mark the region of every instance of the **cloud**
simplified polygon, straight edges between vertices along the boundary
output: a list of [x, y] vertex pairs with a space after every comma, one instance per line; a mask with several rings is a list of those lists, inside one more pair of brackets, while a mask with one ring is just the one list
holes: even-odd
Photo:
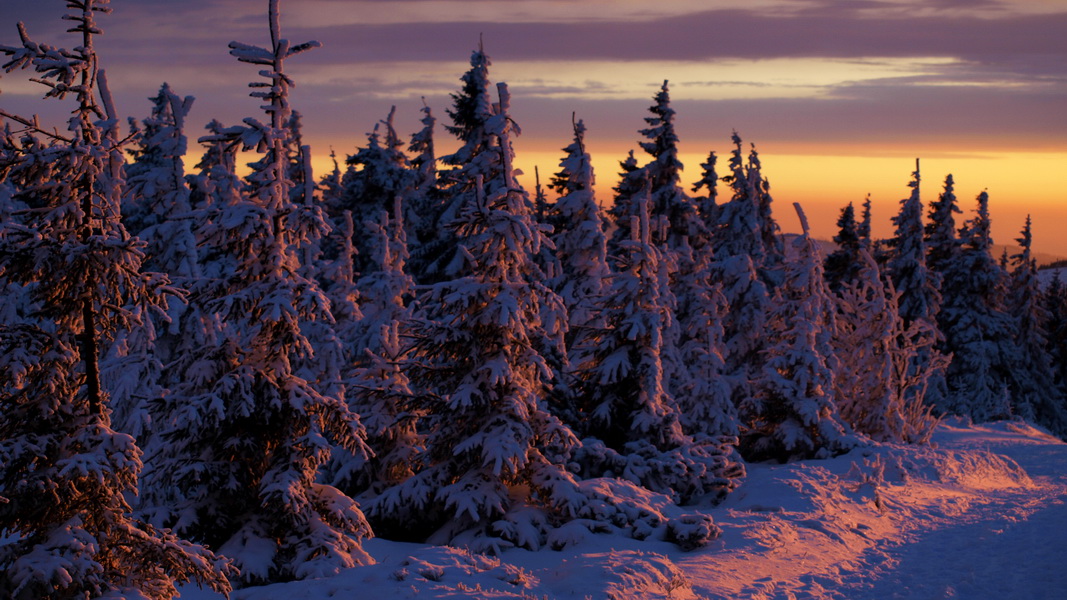
[[[591, 136], [633, 141], [657, 85], [670, 78], [683, 135], [704, 140], [724, 138], [734, 126], [757, 138], [793, 143], [821, 140], [825, 143], [906, 143], [910, 139], [1021, 140], [1029, 134], [1037, 145], [1064, 144], [1063, 98], [1067, 97], [1067, 12], [1048, 12], [1053, 3], [1011, 1], [825, 0], [751, 3], [741, 10], [733, 0], [623, 1], [484, 0], [469, 5], [475, 22], [432, 19], [455, 6], [448, 0], [362, 1], [288, 0], [283, 3], [283, 35], [295, 41], [318, 39], [325, 47], [293, 59], [288, 68], [297, 83], [292, 104], [304, 113], [310, 133], [364, 132], [396, 103], [401, 130], [414, 130], [423, 95], [441, 120], [480, 35], [493, 59], [492, 77], [511, 84], [515, 115], [531, 140], [537, 137], [566, 143], [572, 109], [586, 116]], [[126, 115], [147, 113], [147, 99], [166, 80], [180, 93], [198, 96], [191, 122], [219, 118], [230, 123], [257, 112], [258, 103], [247, 96], [246, 82], [256, 79], [256, 70], [228, 56], [227, 42], [268, 43], [263, 5], [242, 0], [112, 0], [116, 14], [99, 19], [107, 33], [97, 40], [121, 109]], [[35, 39], [68, 46], [78, 43], [74, 36], [61, 34], [63, 7], [52, 3], [8, 2], [0, 28], [0, 44], [17, 41], [13, 19], [26, 20]], [[41, 92], [19, 73], [0, 78], [0, 104], [22, 112], [50, 112], [62, 118], [70, 108], [38, 101]], [[393, 17], [360, 23], [364, 9], [389, 12]]]

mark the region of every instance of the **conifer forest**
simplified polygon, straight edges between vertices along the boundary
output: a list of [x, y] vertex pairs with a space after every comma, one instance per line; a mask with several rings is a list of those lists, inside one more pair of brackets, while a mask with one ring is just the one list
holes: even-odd
[[[817, 461], [875, 448], [928, 448], [940, 422], [1024, 421], [1062, 439], [1067, 433], [1067, 287], [1038, 277], [1029, 220], [1019, 224], [1018, 254], [994, 256], [990, 225], [996, 197], [956, 198], [953, 175], [901, 172], [901, 198], [889, 239], [871, 238], [871, 200], [841, 207], [832, 247], [812, 238], [802, 206], [774, 200], [756, 148], [735, 132], [684, 182], [668, 80], [651, 99], [637, 151], [621, 158], [618, 185], [596, 185], [582, 114], [575, 114], [555, 168], [527, 190], [517, 181], [513, 143], [519, 132], [507, 83], [494, 81], [488, 51], [476, 43], [448, 106], [424, 106], [418, 131], [398, 132], [391, 111], [326, 173], [314, 173], [298, 110], [289, 93], [301, 80], [301, 55], [316, 51], [319, 42], [285, 39], [279, 0], [266, 1], [270, 46], [230, 42], [231, 59], [247, 64], [250, 94], [243, 123], [189, 120], [194, 98], [164, 84], [145, 106], [115, 106], [94, 42], [107, 28], [109, 0], [67, 0], [68, 39], [39, 41], [20, 23], [0, 30], [1, 82], [31, 79], [39, 84], [43, 103], [63, 103], [71, 117], [59, 124], [0, 109], [0, 597], [17, 599], [116, 598], [168, 599], [196, 586], [221, 593], [282, 582], [322, 578], [376, 562], [364, 546], [372, 538], [450, 547], [494, 557], [516, 549], [556, 552], [594, 535], [665, 541], [686, 552], [709, 546], [723, 531], [705, 509], [730, 500], [754, 465]], [[668, 498], [670, 519], [649, 511], [642, 497]], [[803, 234], [783, 235], [775, 221], [786, 217], [804, 222]]]

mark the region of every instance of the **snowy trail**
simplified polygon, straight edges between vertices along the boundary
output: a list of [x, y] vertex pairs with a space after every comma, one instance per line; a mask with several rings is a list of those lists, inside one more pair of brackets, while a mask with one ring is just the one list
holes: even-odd
[[[892, 598], [908, 599], [961, 598], [1008, 600], [1063, 599], [1067, 595], [1067, 446], [1054, 442], [1020, 445], [999, 443], [985, 445], [990, 450], [1012, 458], [1034, 479], [1035, 488], [997, 492], [983, 499], [986, 503], [972, 502], [970, 511], [956, 516], [946, 515], [933, 524], [937, 529], [927, 532], [915, 532], [900, 546], [884, 551], [889, 566], [874, 577], [858, 572], [854, 581], [843, 581], [836, 597], [858, 600]], [[952, 441], [941, 446], [952, 448]]]
[[[879, 446], [831, 459], [783, 465], [752, 464], [746, 482], [721, 506], [700, 509], [724, 529], [721, 537], [702, 549], [686, 553], [654, 536], [641, 542], [619, 535], [591, 535], [565, 551], [508, 551], [498, 558], [475, 555], [460, 549], [373, 540], [366, 546], [379, 564], [351, 569], [330, 578], [238, 590], [233, 600], [322, 600], [328, 598], [442, 598], [544, 600], [928, 600], [948, 598], [971, 600], [1061, 600], [1067, 595], [1067, 445], [1023, 423], [1001, 423], [973, 426], [951, 421], [938, 427], [937, 448]], [[182, 600], [222, 600], [215, 594], [188, 587]]]
[[988, 505], [978, 510], [985, 519], [954, 525], [922, 535], [904, 545], [885, 551], [887, 561], [893, 565], [871, 580], [869, 574], [858, 573], [855, 581], [843, 581], [832, 597], [858, 600], [894, 598], [908, 599], [961, 598], [1008, 600], [1062, 599], [1067, 593], [1067, 542], [1061, 536], [1067, 525], [1067, 508], [1061, 491], [1058, 495], [1029, 499], [1031, 504], [1022, 510], [1010, 503]]
[[942, 450], [983, 449], [1013, 459], [1033, 480], [1032, 485], [990, 490], [982, 494], [951, 490], [918, 490], [905, 488], [887, 502], [895, 504], [889, 513], [900, 529], [900, 535], [889, 535], [856, 556], [856, 560], [835, 565], [827, 560], [807, 572], [784, 581], [769, 577], [752, 582], [741, 595], [766, 600], [863, 600], [963, 598], [970, 600], [1057, 600], [1067, 597], [1067, 445], [1054, 440], [1028, 439], [1021, 445], [1015, 436], [975, 438], [973, 429], [957, 430], [950, 428], [942, 437]]

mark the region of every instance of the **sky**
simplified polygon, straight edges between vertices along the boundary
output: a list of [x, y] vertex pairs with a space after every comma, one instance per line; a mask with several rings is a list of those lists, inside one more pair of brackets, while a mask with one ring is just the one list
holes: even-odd
[[[700, 163], [715, 149], [724, 171], [733, 130], [758, 149], [775, 201], [775, 215], [784, 232], [800, 230], [791, 203], [802, 203], [817, 237], [831, 238], [841, 206], [872, 196], [875, 236], [886, 237], [919, 157], [924, 204], [936, 199], [946, 175], [953, 174], [964, 219], [971, 215], [978, 193], [989, 191], [995, 242], [1011, 243], [1031, 213], [1036, 251], [1067, 255], [1067, 113], [1067, 0], [542, 0], [282, 0], [282, 35], [296, 43], [317, 39], [324, 47], [290, 59], [286, 69], [295, 82], [291, 105], [304, 115], [305, 133], [320, 173], [328, 169], [331, 148], [343, 159], [366, 142], [366, 134], [396, 106], [396, 128], [405, 138], [417, 130], [424, 101], [438, 119], [437, 141], [440, 155], [456, 146], [441, 127], [479, 38], [492, 59], [491, 78], [510, 85], [513, 117], [524, 132], [515, 142], [522, 183], [532, 190], [534, 166], [546, 182], [570, 141], [572, 112], [587, 125], [586, 144], [597, 170], [599, 202], [609, 205], [620, 162], [636, 146], [655, 92], [668, 79], [687, 187], [700, 178]], [[258, 102], [246, 95], [257, 70], [227, 55], [230, 40], [267, 46], [266, 0], [111, 0], [113, 14], [99, 18], [104, 33], [96, 43], [121, 114], [142, 118], [148, 114], [150, 98], [166, 80], [177, 94], [196, 96], [190, 119], [192, 140], [212, 118], [230, 124], [258, 114]], [[69, 48], [80, 41], [65, 31], [62, 0], [0, 0], [0, 44], [18, 44], [16, 22], [24, 21], [33, 40]], [[58, 123], [71, 106], [41, 99], [43, 91], [22, 72], [0, 75], [0, 108]]]

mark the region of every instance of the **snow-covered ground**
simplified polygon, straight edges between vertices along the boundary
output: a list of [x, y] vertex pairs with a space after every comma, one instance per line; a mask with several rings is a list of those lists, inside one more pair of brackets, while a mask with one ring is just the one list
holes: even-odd
[[[644, 541], [614, 535], [590, 534], [562, 551], [511, 550], [498, 557], [475, 555], [461, 549], [371, 540], [365, 545], [378, 564], [350, 570], [332, 578], [238, 590], [234, 600], [273, 600], [481, 598], [562, 599], [790, 599], [831, 600], [960, 598], [970, 600], [1067, 599], [1067, 445], [1020, 421], [972, 426], [953, 419], [939, 426], [933, 447], [875, 446], [829, 460], [751, 465], [744, 484], [716, 508], [676, 507], [653, 493], [643, 498], [648, 508], [672, 517], [698, 512], [711, 516], [724, 532], [708, 546], [687, 552], [663, 540], [663, 528]], [[182, 597], [191, 600], [216, 600], [218, 595], [187, 587]]]

